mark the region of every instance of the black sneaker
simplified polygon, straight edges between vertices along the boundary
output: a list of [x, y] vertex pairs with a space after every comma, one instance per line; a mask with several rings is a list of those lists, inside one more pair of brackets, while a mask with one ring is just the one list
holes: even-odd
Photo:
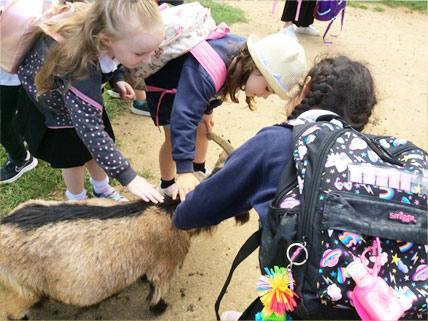
[[18, 163], [9, 158], [7, 160], [5, 164], [1, 167], [0, 178], [0, 184], [13, 182], [16, 180], [26, 172], [36, 167], [38, 163], [37, 159], [32, 156], [28, 151], [27, 153], [27, 159], [22, 163]]
[[131, 108], [132, 113], [145, 116], [150, 116], [150, 112], [149, 107], [146, 101], [141, 105], [138, 105], [137, 101], [135, 100], [133, 101], [132, 110]]

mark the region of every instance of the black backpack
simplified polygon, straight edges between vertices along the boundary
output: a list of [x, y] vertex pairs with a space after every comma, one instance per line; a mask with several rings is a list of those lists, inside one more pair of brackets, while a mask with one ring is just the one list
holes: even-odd
[[[320, 116], [315, 123], [297, 119], [280, 125], [293, 128], [293, 157], [284, 168], [275, 197], [272, 202], [263, 228], [252, 235], [241, 248], [233, 263], [228, 277], [215, 305], [217, 319], [220, 302], [230, 282], [234, 269], [260, 245], [259, 256], [260, 267], [264, 275], [264, 268], [290, 267], [295, 281], [294, 291], [299, 295], [298, 306], [290, 314], [293, 319], [360, 319], [353, 306], [352, 291], [356, 284], [346, 270], [347, 265], [369, 248], [377, 237], [380, 241], [383, 261], [379, 274], [395, 292], [400, 299], [408, 300], [413, 306], [400, 317], [404, 319], [427, 319], [428, 277], [427, 252], [427, 207], [428, 157], [426, 152], [406, 140], [385, 136], [366, 135], [355, 130], [342, 119], [331, 116]], [[260, 299], [256, 299], [241, 316], [240, 320], [255, 320], [255, 314], [263, 309]], [[367, 260], [369, 268], [373, 266], [370, 256]]]

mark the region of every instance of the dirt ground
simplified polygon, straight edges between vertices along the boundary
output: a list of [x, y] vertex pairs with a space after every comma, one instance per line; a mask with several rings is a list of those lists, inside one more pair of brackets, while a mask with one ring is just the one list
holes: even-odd
[[[308, 57], [308, 66], [312, 66], [315, 57], [321, 54], [344, 54], [368, 64], [375, 78], [379, 102], [367, 131], [371, 133], [395, 135], [410, 140], [426, 150], [427, 144], [427, 15], [402, 8], [387, 8], [381, 12], [373, 10], [374, 5], [369, 5], [369, 10], [347, 7], [343, 31], [339, 38], [333, 38], [333, 45], [323, 44], [322, 37], [298, 36]], [[258, 226], [257, 214], [252, 211], [250, 223], [237, 228], [232, 220], [223, 222], [214, 236], [199, 236], [194, 239], [189, 253], [181, 269], [177, 272], [166, 299], [169, 306], [164, 314], [155, 318], [149, 311], [145, 301], [149, 288], [147, 283], [139, 281], [117, 295], [108, 299], [94, 307], [80, 308], [64, 305], [52, 300], [45, 300], [32, 309], [28, 315], [30, 319], [111, 319], [134, 320], [140, 319], [169, 320], [215, 320], [214, 303], [226, 277], [233, 258], [244, 241]], [[135, 115], [129, 112], [114, 121], [114, 127], [123, 154], [130, 159], [133, 167], [139, 171], [149, 170], [153, 176], [151, 180], [155, 185], [159, 180], [158, 151], [163, 138], [149, 118]], [[258, 110], [252, 113], [242, 104], [232, 104], [226, 103], [215, 111], [215, 132], [228, 139], [237, 147], [253, 136], [262, 128], [284, 120], [284, 102], [275, 97], [258, 100]], [[275, 13], [271, 13], [273, 1], [226, 1], [230, 5], [241, 8], [245, 12], [248, 22], [231, 25], [232, 32], [245, 36], [256, 32], [260, 37], [277, 31], [282, 25], [280, 21], [284, 1], [279, 1]], [[220, 311], [244, 309], [256, 296], [255, 284], [259, 274], [257, 257], [254, 253], [236, 271], [228, 292], [223, 301]], [[209, 149], [207, 163], [212, 166], [220, 151], [213, 143]], [[321, 31], [325, 30], [327, 23], [316, 21], [314, 25]], [[340, 22], [336, 21], [333, 27], [333, 34], [340, 29]]]

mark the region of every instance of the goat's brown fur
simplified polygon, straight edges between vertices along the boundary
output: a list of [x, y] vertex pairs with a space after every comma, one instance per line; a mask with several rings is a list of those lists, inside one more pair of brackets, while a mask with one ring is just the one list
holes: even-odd
[[[190, 233], [179, 230], [172, 224], [172, 216], [156, 205], [151, 205], [137, 215], [103, 219], [75, 219], [56, 222], [29, 229], [23, 228], [16, 224], [0, 222], [0, 311], [6, 317], [18, 319], [23, 317], [24, 313], [43, 296], [47, 295], [62, 302], [79, 306], [87, 306], [92, 305], [122, 290], [144, 274], [154, 287], [154, 292], [150, 294], [150, 307], [155, 307], [166, 293], [175, 269], [182, 264], [190, 246]], [[47, 208], [61, 204], [65, 202], [29, 201], [17, 207], [9, 216], [19, 210], [24, 213], [28, 207], [38, 204]], [[107, 200], [89, 201], [92, 205], [106, 206], [106, 212], [111, 209], [112, 203]], [[114, 202], [113, 206], [121, 206]]]
[[[188, 231], [179, 230], [172, 224], [172, 216], [175, 206], [147, 204], [143, 202], [121, 204], [105, 199], [93, 199], [81, 202], [65, 202], [34, 200], [19, 205], [7, 216], [0, 221], [0, 319], [5, 317], [17, 319], [22, 318], [27, 310], [44, 296], [49, 296], [64, 303], [80, 306], [93, 305], [122, 290], [144, 274], [153, 287], [148, 297], [150, 308], [155, 312], [162, 312], [167, 307], [162, 298], [166, 293], [175, 269], [182, 264], [190, 246], [190, 237], [198, 234], [201, 230], [211, 232], [216, 228], [210, 227]], [[228, 153], [222, 152], [212, 174], [222, 168]], [[237, 223], [244, 224], [249, 218], [248, 212], [235, 216]], [[61, 212], [61, 208], [69, 211], [70, 217]], [[50, 218], [45, 218], [44, 211], [49, 212]], [[226, 148], [229, 153], [234, 147]], [[135, 212], [128, 212], [131, 207]]]

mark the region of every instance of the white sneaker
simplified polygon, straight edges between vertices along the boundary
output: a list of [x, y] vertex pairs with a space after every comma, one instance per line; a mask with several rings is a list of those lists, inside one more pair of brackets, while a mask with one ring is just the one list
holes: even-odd
[[167, 197], [165, 196], [172, 198], [173, 193], [175, 189], [175, 183], [166, 188], [161, 188], [161, 182], [160, 182], [158, 187], [157, 190], [162, 196]]
[[289, 27], [284, 28], [284, 26], [281, 28], [280, 33], [282, 33], [288, 35], [297, 41], [298, 41], [298, 39], [295, 33], [292, 25], [287, 26]]
[[311, 25], [307, 27], [297, 27], [295, 31], [297, 33], [313, 36], [319, 36], [320, 34], [320, 33], [316, 28]]
[[111, 90], [107, 90], [108, 95], [112, 97], [113, 98], [120, 98], [120, 94], [115, 90], [113, 89], [109, 89]]
[[220, 320], [224, 320], [233, 321], [237, 320], [241, 317], [242, 313], [237, 311], [227, 311], [223, 312], [220, 318]]
[[195, 171], [194, 174], [199, 181], [201, 181], [205, 179], [206, 178], [211, 175], [211, 171], [205, 164], [205, 173], [201, 171]]

